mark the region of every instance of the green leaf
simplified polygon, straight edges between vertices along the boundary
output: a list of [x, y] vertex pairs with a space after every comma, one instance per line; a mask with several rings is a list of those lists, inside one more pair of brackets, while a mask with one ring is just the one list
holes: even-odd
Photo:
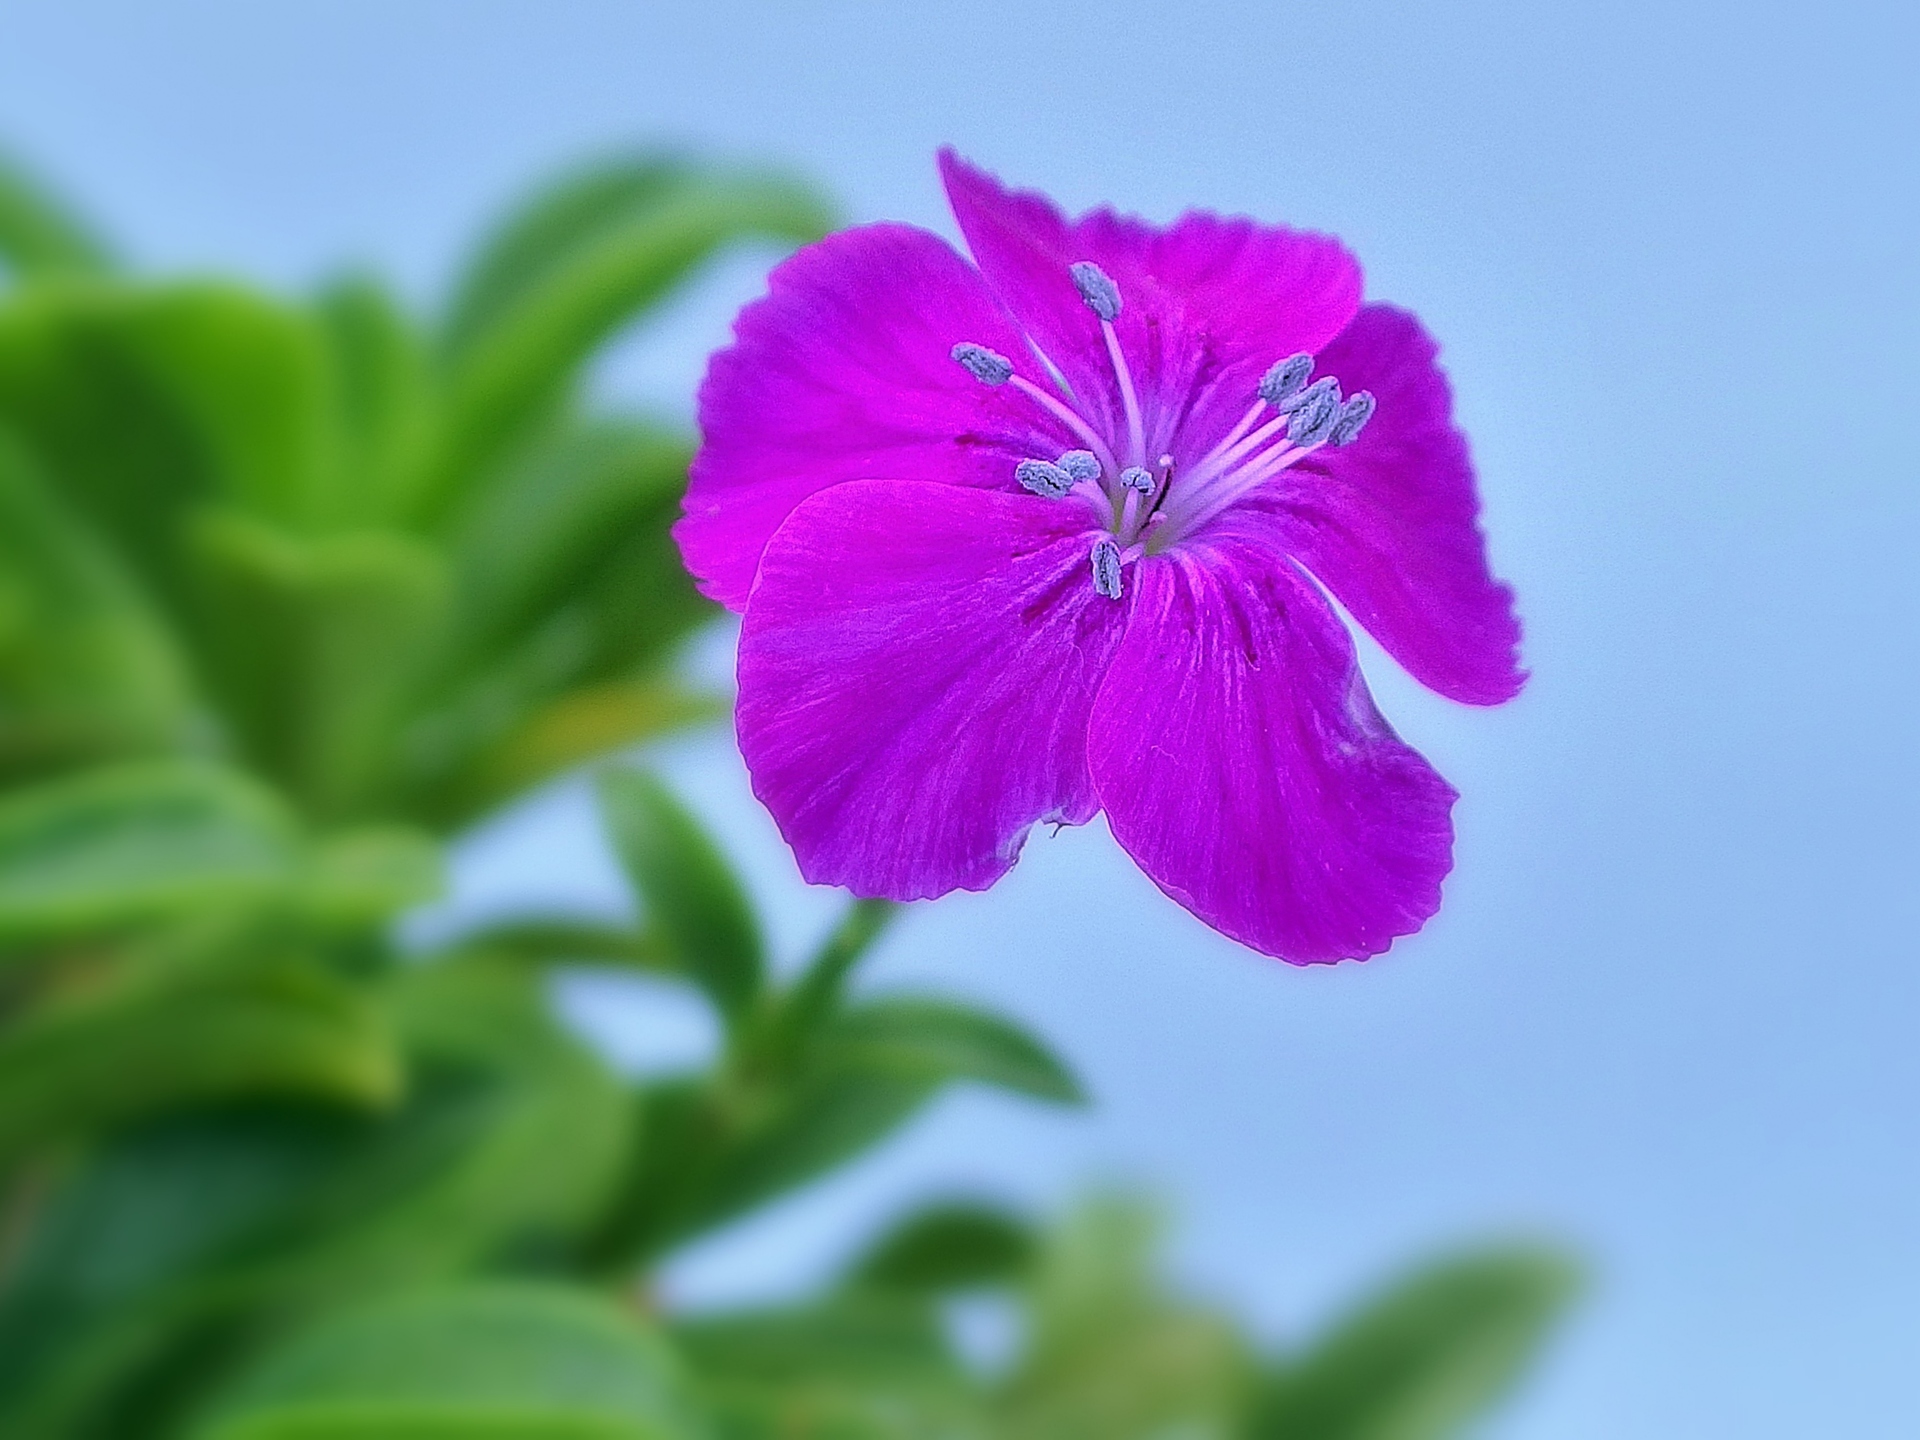
[[647, 1144], [588, 1248], [591, 1263], [607, 1269], [657, 1256], [665, 1247], [712, 1228], [851, 1161], [896, 1131], [949, 1082], [972, 1079], [1047, 1100], [1070, 1101], [1080, 1094], [1070, 1075], [1031, 1036], [994, 1017], [943, 1001], [895, 1000], [865, 1004], [823, 1027], [796, 1069], [762, 1067], [767, 1058], [753, 1045], [735, 1058], [742, 1071], [722, 1075], [712, 1085], [673, 1081], [645, 1091]]
[[726, 244], [750, 236], [795, 241], [816, 239], [830, 220], [810, 192], [778, 179], [749, 178], [736, 180], [713, 179], [678, 187], [662, 205], [644, 207], [567, 253], [530, 283], [458, 352], [449, 371], [447, 429], [423, 499], [426, 515], [442, 515], [472, 481], [523, 441], [565, 395], [584, 362], [626, 324], [684, 280], [694, 268]]
[[500, 1259], [555, 1255], [600, 1206], [633, 1141], [632, 1115], [620, 1085], [592, 1055], [555, 1025], [531, 976], [460, 961], [410, 967], [397, 976], [393, 1007], [414, 1072], [404, 1105], [377, 1118], [253, 1103], [137, 1128], [113, 1138], [50, 1195], [0, 1291], [0, 1433], [31, 1440], [77, 1433], [121, 1434], [121, 1421], [151, 1422], [146, 1386], [179, 1388], [213, 1341], [397, 1285], [456, 1274]]
[[193, 721], [191, 690], [181, 658], [160, 617], [113, 555], [100, 545], [46, 487], [30, 456], [0, 434], [0, 783], [13, 782], [86, 761], [166, 750], [185, 743]]
[[146, 1433], [154, 1420], [151, 1401], [124, 1417], [139, 1427], [112, 1424], [139, 1386], [126, 1383], [151, 1366], [178, 1378], [208, 1316], [245, 1301], [233, 1277], [249, 1255], [283, 1253], [299, 1233], [284, 1222], [308, 1192], [325, 1187], [342, 1157], [350, 1157], [354, 1125], [340, 1113], [251, 1106], [244, 1110], [170, 1117], [114, 1135], [42, 1196], [0, 1288], [0, 1432], [26, 1440], [82, 1434]]
[[726, 715], [728, 704], [718, 697], [691, 693], [669, 677], [598, 684], [569, 692], [537, 708], [494, 745], [473, 757], [469, 766], [444, 792], [449, 817], [463, 818], [484, 813], [581, 763]]
[[715, 611], [693, 588], [669, 534], [684, 484], [689, 447], [683, 439], [640, 424], [572, 425], [547, 438], [483, 485], [452, 525], [448, 542], [455, 573], [457, 624], [409, 736], [410, 786], [418, 805], [448, 825], [463, 823], [510, 795], [574, 764], [711, 713], [712, 701], [689, 695], [659, 669], [678, 641]]
[[385, 920], [411, 906], [433, 900], [441, 894], [445, 882], [442, 849], [430, 835], [400, 826], [369, 826], [337, 831], [313, 846], [299, 895], [299, 908], [307, 917], [335, 924]]
[[151, 976], [135, 973], [98, 989], [42, 1006], [0, 1035], [0, 1172], [29, 1149], [88, 1135], [103, 1127], [198, 1102], [234, 1097], [287, 1096], [374, 1107], [393, 1104], [402, 1086], [398, 1055], [383, 1016], [364, 995], [315, 966], [290, 959], [221, 964], [210, 973]]
[[261, 518], [302, 525], [324, 508], [320, 497], [334, 471], [325, 406], [325, 366], [318, 332], [306, 317], [229, 284], [208, 281], [141, 289], [101, 283], [41, 284], [0, 305], [0, 416], [35, 454], [62, 498], [118, 549], [155, 594], [192, 620], [179, 554], [182, 526], [196, 507], [219, 499]]
[[589, 1295], [557, 1286], [498, 1282], [467, 1285], [388, 1299], [334, 1316], [280, 1345], [213, 1407], [207, 1419], [190, 1432], [194, 1440], [558, 1440], [679, 1440], [708, 1434], [688, 1398], [676, 1358], [662, 1339], [633, 1314]]
[[815, 1039], [823, 1025], [840, 1012], [847, 976], [899, 914], [899, 906], [887, 900], [859, 899], [854, 901], [782, 1000], [771, 1021], [764, 1048], [775, 1064], [788, 1064]]
[[494, 1253], [506, 1242], [536, 1248], [562, 1246], [601, 1212], [636, 1139], [635, 1115], [625, 1086], [594, 1053], [555, 1020], [539, 975], [477, 956], [413, 966], [398, 979], [393, 1001], [410, 1052], [426, 1075], [444, 1077], [452, 1092], [474, 1094], [487, 1108], [486, 1123], [462, 1157], [406, 1201], [340, 1235], [341, 1266], [380, 1266], [423, 1273]]
[[341, 278], [323, 289], [313, 307], [325, 348], [338, 449], [336, 479], [320, 495], [319, 518], [349, 528], [396, 522], [406, 513], [430, 441], [436, 400], [430, 364], [419, 334], [383, 285], [372, 276], [357, 274]]
[[316, 523], [326, 515], [336, 455], [329, 446], [333, 433], [326, 420], [327, 365], [320, 333], [308, 316], [229, 282], [203, 281], [135, 294], [124, 324], [131, 351], [188, 418], [212, 468], [215, 491], [250, 513], [296, 526]]
[[645, 1087], [638, 1098], [638, 1128], [646, 1137], [581, 1251], [583, 1263], [596, 1274], [619, 1275], [650, 1262], [678, 1243], [722, 1224], [852, 1159], [898, 1128], [936, 1093], [939, 1085], [923, 1076], [845, 1072], [813, 1075], [766, 1090], [738, 1093], [731, 1085], [690, 1078], [668, 1079]]
[[82, 221], [18, 163], [0, 155], [0, 259], [19, 278], [60, 272], [85, 273], [111, 269], [112, 260], [105, 246]]
[[214, 907], [251, 902], [282, 892], [298, 877], [302, 851], [291, 817], [267, 791], [227, 770], [184, 762], [152, 762], [93, 770], [77, 778], [47, 782], [0, 798], [0, 943], [99, 933], [131, 924], [193, 915]]
[[216, 478], [192, 418], [160, 384], [137, 352], [130, 333], [137, 319], [157, 302], [111, 284], [39, 284], [12, 295], [0, 307], [0, 421], [8, 425], [42, 466], [49, 485], [76, 517], [93, 527], [155, 595], [174, 605], [181, 598], [176, 549], [182, 517], [212, 495]]
[[713, 1227], [815, 1179], [863, 1154], [918, 1113], [941, 1087], [932, 1074], [845, 1070], [808, 1076], [784, 1086], [759, 1116], [716, 1158], [709, 1182], [681, 1222], [684, 1234]]
[[732, 1024], [742, 1020], [758, 996], [763, 980], [763, 950], [757, 923], [742, 887], [716, 846], [688, 811], [654, 778], [634, 769], [607, 771], [600, 780], [601, 812], [614, 848], [643, 901], [649, 923], [692, 979]]
[[828, 1037], [836, 1062], [926, 1075], [940, 1080], [970, 1079], [1037, 1098], [1067, 1104], [1084, 1103], [1085, 1095], [1074, 1075], [1039, 1040], [1004, 1018], [951, 1001], [903, 997], [869, 1001], [845, 1013], [834, 1025]]
[[623, 926], [582, 921], [567, 917], [532, 916], [500, 922], [461, 936], [455, 949], [508, 958], [534, 965], [598, 962], [654, 972], [671, 967], [656, 941], [646, 932]]
[[611, 230], [657, 207], [666, 196], [695, 182], [696, 172], [680, 160], [653, 156], [618, 156], [587, 166], [546, 185], [518, 206], [487, 240], [467, 267], [448, 309], [441, 338], [444, 351], [457, 357], [567, 261]]
[[398, 533], [374, 530], [305, 538], [232, 511], [203, 512], [193, 528], [191, 550], [202, 615], [201, 635], [210, 679], [248, 759], [299, 799], [308, 811], [328, 821], [379, 813], [395, 800], [384, 785], [389, 738], [401, 701], [441, 631], [450, 597], [445, 565], [435, 551]]
[[[523, 644], [608, 577], [610, 566], [631, 567], [639, 557], [631, 542], [642, 534], [664, 537], [677, 514], [693, 447], [684, 436], [642, 423], [601, 421], [564, 426], [472, 494], [449, 531], [449, 542], [461, 590], [462, 656], [486, 660]], [[671, 620], [680, 622], [652, 643], [663, 649], [693, 617], [712, 613], [697, 600], [671, 543], [645, 554], [658, 561], [644, 578], [652, 594], [626, 618], [623, 628], [650, 638]], [[624, 650], [617, 659], [595, 655], [588, 667], [561, 679], [593, 678], [640, 662], [642, 653]]]
[[1154, 1440], [1165, 1435], [1221, 1437], [1237, 1433], [1251, 1368], [1244, 1344], [1227, 1318], [1169, 1292], [1153, 1271], [1156, 1214], [1136, 1200], [1108, 1194], [1084, 1203], [1046, 1238], [1028, 1290], [1027, 1332], [1019, 1362], [998, 1395], [996, 1434], [1007, 1440]]
[[1039, 1242], [1029, 1224], [1004, 1209], [974, 1202], [950, 1201], [926, 1206], [894, 1224], [849, 1270], [846, 1283], [853, 1287], [916, 1294], [937, 1294], [1015, 1282], [1026, 1275], [1039, 1252]]
[[672, 1332], [690, 1358], [704, 1399], [722, 1418], [726, 1434], [748, 1440], [957, 1440], [986, 1436], [981, 1393], [951, 1351], [931, 1309], [890, 1295], [838, 1295], [823, 1303], [705, 1318], [678, 1324]]
[[1275, 1367], [1248, 1433], [1252, 1440], [1438, 1440], [1457, 1435], [1509, 1390], [1572, 1295], [1578, 1274], [1565, 1255], [1543, 1249], [1501, 1248], [1463, 1255], [1437, 1264], [1389, 1287], [1296, 1359]]

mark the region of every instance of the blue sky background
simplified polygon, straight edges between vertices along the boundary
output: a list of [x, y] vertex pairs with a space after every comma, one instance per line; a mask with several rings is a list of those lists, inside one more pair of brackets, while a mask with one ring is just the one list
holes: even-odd
[[[673, 1277], [683, 1295], [713, 1300], [806, 1283], [876, 1215], [947, 1181], [1051, 1202], [1094, 1174], [1144, 1177], [1175, 1200], [1180, 1272], [1286, 1336], [1407, 1256], [1456, 1237], [1522, 1229], [1570, 1236], [1593, 1257], [1597, 1285], [1548, 1365], [1493, 1429], [1504, 1438], [1911, 1436], [1920, 1432], [1920, 1123], [1916, 662], [1920, 660], [1916, 29], [1906, 4], [1283, 6], [454, 3], [0, 3], [0, 136], [82, 197], [140, 260], [306, 285], [343, 260], [373, 261], [430, 299], [483, 218], [544, 167], [614, 143], [662, 138], [798, 166], [835, 192], [852, 218], [906, 218], [950, 232], [931, 162], [942, 141], [1075, 207], [1108, 200], [1160, 219], [1196, 203], [1339, 231], [1367, 262], [1370, 293], [1416, 307], [1442, 339], [1480, 462], [1495, 563], [1520, 591], [1534, 682], [1514, 706], [1476, 713], [1425, 696], [1368, 651], [1384, 709], [1461, 789], [1459, 862], [1440, 920], [1378, 962], [1299, 972], [1242, 953], [1157, 896], [1097, 825], [1034, 843], [996, 891], [917, 908], [877, 960], [876, 979], [935, 984], [1004, 1006], [1056, 1040], [1099, 1097], [1091, 1114], [1063, 1116], [964, 1095], [859, 1172], [703, 1249]], [[458, 912], [542, 900], [618, 903], [579, 788], [562, 786], [465, 847]], [[834, 904], [801, 886], [723, 740], [684, 743], [661, 757], [674, 784], [711, 814], [797, 953]], [[607, 391], [679, 410], [767, 257], [743, 256], [607, 365]], [[660, 998], [574, 988], [566, 1003], [646, 1063], [698, 1042], [688, 1016]], [[725, 671], [724, 635], [701, 662]]]

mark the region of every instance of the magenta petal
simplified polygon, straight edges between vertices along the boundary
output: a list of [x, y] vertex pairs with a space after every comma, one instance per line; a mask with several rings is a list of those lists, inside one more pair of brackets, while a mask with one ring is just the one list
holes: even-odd
[[1451, 788], [1380, 718], [1357, 667], [1351, 639], [1313, 584], [1284, 561], [1230, 534], [1135, 567], [1136, 594], [1129, 631], [1094, 705], [1089, 745], [1092, 773], [1116, 838], [1160, 888], [1208, 924], [1257, 950], [1298, 964], [1371, 956], [1420, 927], [1439, 907], [1441, 882], [1451, 865]]
[[746, 614], [739, 652], [738, 734], [757, 795], [773, 814], [809, 882], [843, 884], [860, 895], [911, 899], [988, 886], [1010, 868], [1030, 827], [1039, 820], [1084, 823], [1098, 808], [1085, 759], [1088, 712], [1124, 623], [1124, 607], [1096, 594], [1089, 579], [1089, 513], [1081, 504], [914, 482], [857, 481], [823, 491], [800, 505], [768, 545]]
[[1067, 267], [1082, 259], [1097, 262], [1118, 285], [1124, 303], [1116, 328], [1145, 397], [1160, 396], [1161, 444], [1184, 424], [1209, 444], [1251, 404], [1259, 377], [1274, 362], [1297, 352], [1315, 352], [1343, 329], [1360, 305], [1362, 278], [1358, 262], [1331, 236], [1189, 211], [1165, 230], [1101, 209], [1070, 222], [1043, 195], [1011, 191], [949, 150], [941, 152], [941, 169], [955, 217], [986, 278], [1113, 434], [1120, 424], [1117, 396], [1098, 326], [1073, 284]]
[[801, 501], [824, 487], [854, 478], [895, 478], [1010, 488], [1014, 464], [1028, 455], [1058, 453], [1077, 442], [1014, 389], [983, 385], [950, 357], [955, 343], [969, 341], [1018, 358], [1025, 343], [976, 270], [939, 237], [905, 225], [876, 225], [840, 232], [793, 255], [771, 273], [769, 295], [741, 311], [733, 346], [714, 355], [699, 397], [703, 445], [693, 464], [683, 518], [674, 530], [689, 569], [709, 596], [737, 610], [744, 605], [767, 540]]
[[1465, 703], [1496, 704], [1514, 697], [1525, 679], [1516, 655], [1521, 632], [1510, 589], [1493, 578], [1477, 520], [1479, 503], [1466, 439], [1452, 422], [1450, 386], [1435, 362], [1438, 347], [1410, 313], [1382, 305], [1368, 305], [1318, 357], [1321, 372], [1337, 376], [1346, 389], [1373, 391], [1379, 406], [1360, 436], [1347, 448], [1323, 447], [1249, 502], [1249, 510], [1271, 518], [1273, 546], [1297, 557], [1410, 674], [1440, 694]]

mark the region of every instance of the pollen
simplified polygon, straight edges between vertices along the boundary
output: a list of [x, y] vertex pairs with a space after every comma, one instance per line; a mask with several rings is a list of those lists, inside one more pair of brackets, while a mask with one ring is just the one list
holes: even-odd
[[1055, 499], [1063, 497], [1071, 491], [1076, 482], [1072, 473], [1060, 465], [1040, 459], [1026, 459], [1019, 462], [1015, 469], [1015, 478], [1025, 489], [1044, 498]]
[[1101, 463], [1091, 451], [1076, 448], [1060, 455], [1055, 463], [1076, 482], [1095, 480], [1103, 473]]
[[1117, 601], [1123, 594], [1121, 556], [1118, 545], [1110, 538], [1102, 537], [1093, 544], [1090, 555], [1093, 585], [1098, 594]]
[[1314, 362], [1310, 354], [1298, 353], [1274, 365], [1265, 375], [1258, 386], [1258, 394], [1267, 404], [1280, 408], [1305, 387], [1314, 367]]
[[1103, 322], [1112, 322], [1120, 314], [1122, 303], [1119, 288], [1099, 265], [1091, 261], [1079, 261], [1069, 267], [1072, 280], [1085, 303]]
[[991, 386], [1003, 385], [1013, 376], [1014, 368], [1010, 360], [985, 346], [970, 342], [961, 342], [952, 348], [951, 357], [977, 379]]
[[1367, 391], [1357, 391], [1346, 400], [1328, 437], [1328, 442], [1336, 446], [1343, 446], [1352, 442], [1360, 433], [1374, 413], [1377, 403], [1372, 393]]

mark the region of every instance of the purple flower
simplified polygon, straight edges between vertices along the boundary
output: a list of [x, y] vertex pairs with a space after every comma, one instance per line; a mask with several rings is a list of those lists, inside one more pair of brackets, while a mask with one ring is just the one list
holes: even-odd
[[1010, 868], [1035, 822], [1083, 823], [1104, 809], [1115, 837], [1160, 888], [1213, 927], [1256, 949], [1298, 963], [1374, 955], [1433, 915], [1451, 859], [1451, 789], [1375, 709], [1329, 593], [1418, 680], [1455, 701], [1496, 705], [1520, 688], [1512, 594], [1488, 573], [1470, 459], [1431, 340], [1409, 313], [1362, 301], [1358, 263], [1333, 238], [1193, 212], [1163, 230], [1102, 210], [1069, 222], [1042, 196], [1015, 193], [945, 151], [942, 175], [974, 264], [929, 232], [889, 223], [843, 231], [784, 262], [712, 364], [699, 399], [704, 440], [676, 536], [705, 593], [743, 614], [737, 731], [755, 785], [811, 880], [902, 900], [989, 886]]

